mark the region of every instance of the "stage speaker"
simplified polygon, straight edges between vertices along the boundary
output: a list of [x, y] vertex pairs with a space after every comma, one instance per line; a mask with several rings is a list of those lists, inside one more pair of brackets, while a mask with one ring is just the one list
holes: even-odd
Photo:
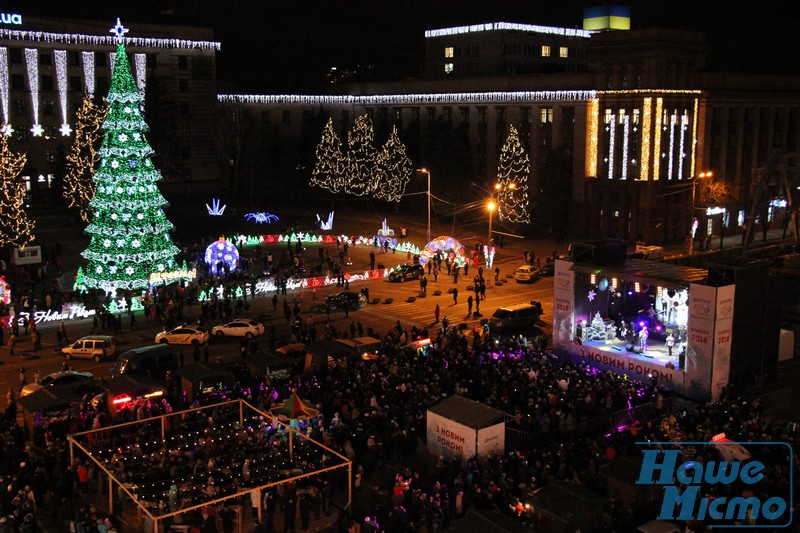
[[641, 347], [637, 346], [633, 348], [633, 352], [637, 354], [641, 354], [643, 350], [642, 349]]
[[634, 350], [634, 346], [632, 344], [628, 344], [627, 346], [626, 344], [626, 351], [629, 352], [633, 352]]

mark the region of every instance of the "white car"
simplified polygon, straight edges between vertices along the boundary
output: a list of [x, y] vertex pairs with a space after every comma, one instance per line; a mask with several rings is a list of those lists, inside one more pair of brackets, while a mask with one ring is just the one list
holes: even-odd
[[254, 320], [246, 319], [236, 319], [228, 323], [215, 326], [212, 329], [212, 334], [218, 337], [230, 336], [250, 338], [264, 334], [265, 329], [263, 324]]
[[162, 331], [155, 336], [155, 342], [162, 344], [178, 344], [199, 345], [207, 343], [210, 337], [208, 328], [198, 326], [182, 325], [170, 331]]
[[537, 280], [539, 277], [538, 269], [532, 266], [528, 265], [523, 265], [516, 269], [514, 276], [517, 283], [531, 283]]

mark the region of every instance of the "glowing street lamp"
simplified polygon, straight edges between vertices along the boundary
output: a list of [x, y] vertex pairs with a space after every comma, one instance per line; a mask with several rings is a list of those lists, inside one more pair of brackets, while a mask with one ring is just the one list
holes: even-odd
[[696, 196], [696, 188], [699, 179], [712, 179], [714, 174], [713, 171], [705, 171], [697, 174], [692, 184], [692, 191], [690, 215], [691, 231], [688, 246], [688, 255], [693, 254], [693, 242], [695, 237], [695, 233], [697, 228], [696, 224], [697, 220], [694, 215]]
[[427, 242], [431, 242], [431, 180], [430, 171], [424, 167], [416, 170], [427, 175], [427, 214], [428, 218], [427, 231]]

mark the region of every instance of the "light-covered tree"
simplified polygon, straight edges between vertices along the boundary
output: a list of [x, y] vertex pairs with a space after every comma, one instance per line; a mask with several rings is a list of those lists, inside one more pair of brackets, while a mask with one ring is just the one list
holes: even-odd
[[[10, 244], [17, 247], [23, 247], [31, 243], [34, 239], [33, 231], [34, 223], [27, 215], [24, 208], [24, 202], [26, 191], [23, 180], [18, 177], [28, 158], [25, 154], [14, 154], [9, 148], [6, 134], [0, 134], [0, 245]], [[6, 131], [4, 124], [2, 130]]]
[[406, 154], [406, 147], [399, 138], [396, 126], [395, 125], [389, 138], [378, 155], [376, 172], [378, 186], [375, 192], [375, 196], [384, 200], [398, 202], [400, 201], [411, 178], [413, 171], [411, 160]]
[[63, 181], [63, 196], [69, 203], [69, 207], [77, 209], [80, 216], [85, 222], [89, 222], [90, 214], [89, 203], [94, 197], [97, 185], [93, 178], [93, 173], [99, 160], [97, 149], [102, 138], [100, 128], [107, 114], [107, 106], [103, 104], [95, 104], [88, 94], [84, 94], [82, 104], [76, 114], [76, 122], [75, 139], [67, 156], [67, 172]]
[[498, 178], [500, 187], [497, 193], [498, 217], [503, 221], [526, 223], [530, 222], [528, 191], [528, 177], [530, 173], [529, 157], [521, 143], [516, 129], [512, 124], [510, 128], [508, 137], [501, 151], [498, 166]]
[[374, 136], [373, 125], [367, 114], [357, 117], [354, 125], [348, 135], [348, 146], [346, 176], [346, 180], [343, 191], [358, 196], [370, 194], [377, 188], [376, 171], [377, 151], [374, 145]]
[[309, 182], [311, 186], [324, 188], [334, 193], [338, 192], [342, 189], [344, 180], [344, 170], [341, 140], [334, 129], [333, 123], [333, 119], [329, 119], [323, 131], [321, 140], [317, 146], [316, 153], [316, 162]]

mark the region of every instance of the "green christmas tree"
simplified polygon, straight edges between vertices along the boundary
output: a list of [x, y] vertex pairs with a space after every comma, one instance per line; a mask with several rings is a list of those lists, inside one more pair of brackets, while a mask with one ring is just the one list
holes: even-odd
[[323, 131], [322, 137], [316, 149], [316, 161], [310, 181], [311, 186], [324, 188], [332, 192], [336, 193], [340, 191], [343, 185], [343, 159], [341, 141], [335, 131], [333, 124], [333, 120], [329, 119]]
[[527, 182], [530, 171], [529, 158], [521, 143], [516, 129], [511, 125], [509, 135], [502, 149], [498, 165], [498, 175], [500, 187], [497, 195], [498, 213], [499, 219], [503, 221], [529, 223], [530, 219]]
[[149, 129], [140, 111], [143, 101], [135, 82], [125, 50], [123, 36], [128, 30], [122, 27], [118, 18], [116, 27], [111, 31], [116, 34], [118, 45], [107, 103], [109, 107], [106, 119], [102, 126], [104, 137], [100, 152], [100, 164], [94, 178], [98, 185], [94, 198], [89, 205], [95, 214], [86, 230], [90, 237], [90, 243], [82, 255], [87, 261], [84, 283], [87, 288], [97, 288], [112, 294], [118, 289], [128, 290], [149, 288], [150, 273], [174, 270], [177, 249], [168, 233], [174, 228], [162, 209], [168, 204], [155, 183], [162, 178], [149, 157], [154, 152], [143, 134]]
[[376, 197], [389, 201], [399, 202], [403, 195], [412, 175], [412, 168], [411, 161], [406, 154], [405, 146], [400, 140], [395, 125], [389, 138], [377, 158], [377, 178], [378, 186], [375, 192]]
[[348, 136], [348, 147], [345, 192], [358, 196], [362, 196], [373, 192], [377, 186], [377, 182], [375, 174], [377, 157], [377, 152], [374, 145], [374, 134], [372, 122], [366, 114], [357, 118], [354, 125]]

